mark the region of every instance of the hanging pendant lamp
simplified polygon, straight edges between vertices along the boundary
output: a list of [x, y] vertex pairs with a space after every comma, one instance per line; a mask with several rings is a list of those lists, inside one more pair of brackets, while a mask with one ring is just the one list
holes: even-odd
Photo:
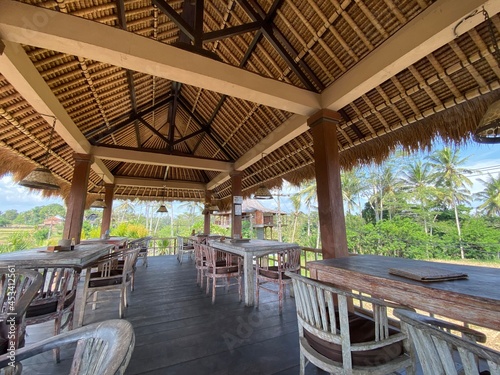
[[[477, 142], [482, 143], [493, 144], [500, 143], [500, 100], [497, 100], [490, 105], [478, 125], [473, 135], [473, 139]], [[492, 54], [495, 58], [498, 66], [500, 69], [500, 50], [496, 38], [493, 23], [483, 5], [482, 12], [487, 23], [490, 35], [491, 42], [494, 50]]]
[[[159, 213], [168, 213], [168, 211], [164, 203], [164, 201], [160, 206], [156, 212]], [[165, 199], [165, 195], [166, 197], [165, 190], [165, 185], [163, 188], [163, 202]]]
[[[58, 190], [61, 188], [58, 184], [56, 179], [48, 168], [44, 167], [38, 167], [28, 174], [24, 179], [19, 182], [19, 185], [29, 188], [33, 189], [52, 190]], [[41, 164], [45, 165], [48, 158], [51, 147], [51, 144], [56, 123], [56, 119], [57, 118], [53, 117], [53, 123], [43, 161]]]
[[[253, 199], [272, 199], [273, 197], [268, 188], [262, 184], [261, 184], [255, 192], [253, 197], [255, 198]], [[264, 154], [262, 154], [261, 162], [263, 160], [264, 156]], [[262, 166], [261, 175], [263, 172], [263, 168]]]
[[104, 182], [103, 177], [104, 179], [104, 173], [101, 180], [98, 184], [99, 187], [100, 185], [99, 194], [99, 198], [95, 200], [95, 201], [91, 203], [90, 208], [103, 209], [107, 207], [106, 203], [105, 203], [103, 198], [101, 196], [102, 187], [104, 186]]

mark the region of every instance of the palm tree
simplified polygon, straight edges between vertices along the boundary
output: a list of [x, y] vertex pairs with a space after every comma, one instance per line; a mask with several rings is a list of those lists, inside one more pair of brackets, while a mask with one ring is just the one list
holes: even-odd
[[298, 193], [294, 193], [296, 194], [291, 195], [290, 199], [292, 203], [294, 211], [293, 212], [293, 226], [291, 238], [291, 242], [295, 242], [295, 237], [298, 218], [300, 213], [300, 210], [302, 202], [302, 196]]
[[391, 216], [397, 204], [397, 192], [401, 187], [401, 180], [397, 178], [397, 170], [393, 163], [390, 161], [381, 165], [372, 167], [369, 175], [368, 182], [371, 185], [372, 193], [368, 200], [375, 213], [375, 217], [377, 222], [383, 219], [384, 210], [387, 210]]
[[360, 171], [356, 169], [351, 170], [342, 172], [341, 176], [342, 186], [342, 192], [344, 201], [346, 201], [347, 213], [350, 214], [354, 207], [360, 207], [359, 200], [357, 201], [361, 193], [367, 189], [367, 185], [364, 181], [363, 176], [360, 175]]
[[430, 217], [430, 205], [432, 200], [436, 195], [436, 189], [431, 185], [433, 172], [430, 164], [425, 163], [421, 160], [414, 161], [410, 161], [401, 173], [402, 190], [409, 193], [409, 197], [408, 201], [419, 206], [419, 212], [423, 219], [425, 233], [429, 233], [428, 226], [428, 220]]
[[470, 198], [470, 188], [473, 184], [466, 175], [471, 173], [470, 170], [459, 167], [466, 162], [468, 158], [460, 158], [459, 150], [446, 147], [444, 149], [433, 152], [428, 158], [430, 166], [434, 168], [433, 179], [438, 187], [442, 188], [443, 197], [443, 203], [454, 210], [455, 218], [460, 245], [461, 259], [465, 258], [462, 242], [460, 224], [457, 208], [458, 204], [468, 202]]
[[312, 179], [302, 183], [301, 186], [301, 190], [297, 193], [302, 196], [305, 204], [308, 210], [307, 232], [309, 238], [311, 234], [310, 227], [311, 229], [311, 209], [313, 206], [317, 206], [317, 189], [316, 180]]
[[485, 189], [477, 194], [477, 197], [483, 200], [483, 203], [477, 208], [487, 216], [500, 216], [500, 173], [497, 178], [495, 178], [491, 175], [489, 175], [489, 180], [485, 181], [478, 179], [485, 185]]

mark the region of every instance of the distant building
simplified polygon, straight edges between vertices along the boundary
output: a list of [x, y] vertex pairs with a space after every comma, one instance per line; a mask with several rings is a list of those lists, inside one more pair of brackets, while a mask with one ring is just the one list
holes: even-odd
[[64, 220], [62, 217], [58, 216], [53, 216], [46, 218], [43, 223], [44, 226], [52, 226], [60, 224], [64, 222]]
[[[277, 220], [275, 217], [279, 214], [283, 215], [286, 213], [280, 213], [276, 210], [265, 208], [258, 200], [252, 199], [245, 199], [242, 204], [242, 220], [249, 220], [252, 228], [256, 229], [258, 239], [265, 239], [267, 233], [272, 238], [272, 230]], [[231, 225], [231, 211], [220, 211], [213, 214], [215, 217], [214, 224], [228, 229]], [[270, 231], [270, 233], [266, 232]]]

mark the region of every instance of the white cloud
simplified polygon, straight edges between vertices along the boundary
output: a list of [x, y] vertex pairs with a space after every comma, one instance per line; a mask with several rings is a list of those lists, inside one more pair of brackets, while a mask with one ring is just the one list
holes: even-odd
[[44, 197], [38, 192], [32, 192], [28, 189], [21, 186], [15, 183], [10, 175], [7, 175], [0, 179], [0, 211], [4, 212], [13, 209], [21, 212], [29, 210], [37, 206], [43, 206], [54, 203], [64, 205], [62, 198], [48, 198]]

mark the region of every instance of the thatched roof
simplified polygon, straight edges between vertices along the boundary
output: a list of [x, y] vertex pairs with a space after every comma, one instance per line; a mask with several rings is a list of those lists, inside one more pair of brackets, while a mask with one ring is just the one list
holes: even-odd
[[[385, 159], [398, 145], [408, 150], [427, 148], [436, 136], [455, 143], [466, 143], [490, 102], [500, 98], [500, 69], [494, 57], [491, 34], [480, 7], [484, 4], [499, 42], [499, 2], [442, 0], [279, 1], [205, 0], [202, 20], [195, 17], [195, 2], [171, 0], [22, 0], [0, 0], [0, 176], [11, 171], [17, 181], [38, 166], [45, 165], [60, 179], [62, 197], [68, 196], [74, 168], [73, 153], [94, 155], [88, 190], [96, 199], [102, 174], [106, 182], [115, 184], [115, 198], [164, 199], [203, 200], [205, 189], [213, 190], [215, 197], [225, 203], [230, 194], [229, 171], [243, 170], [243, 194], [248, 197], [262, 182], [269, 187], [280, 186], [284, 179], [294, 184], [314, 176], [313, 143], [306, 119], [323, 107], [337, 111], [343, 116], [337, 132], [343, 168]], [[53, 115], [57, 118], [55, 135], [46, 159]]]

